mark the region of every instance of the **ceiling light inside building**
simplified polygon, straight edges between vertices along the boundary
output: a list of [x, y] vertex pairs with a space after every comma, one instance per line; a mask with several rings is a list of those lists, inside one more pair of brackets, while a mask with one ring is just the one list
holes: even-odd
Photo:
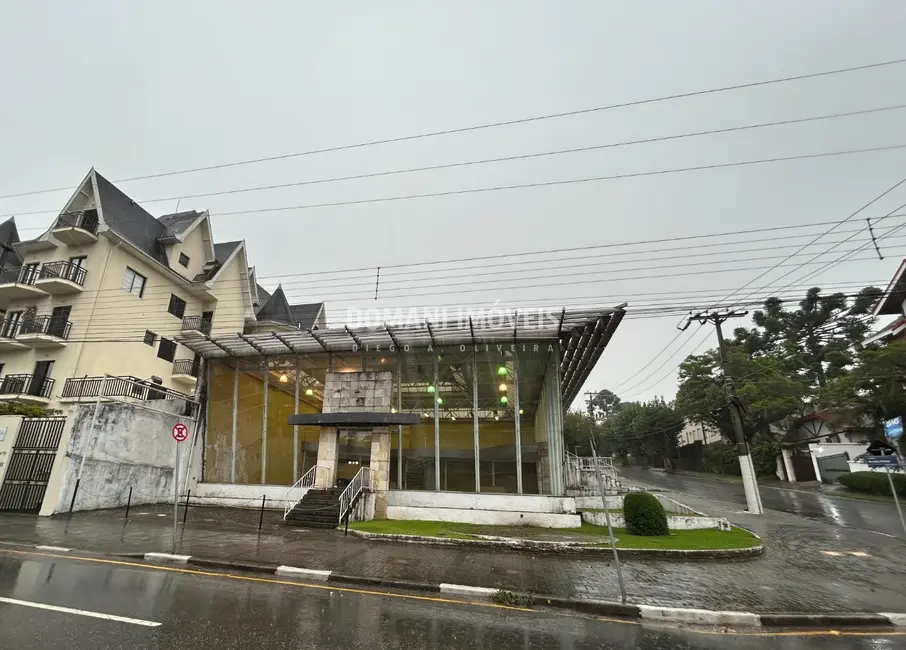
[[309, 388], [308, 387], [305, 391], [305, 395], [308, 396], [313, 396], [314, 394], [314, 393], [313, 389]]
[[499, 368], [498, 366], [497, 374], [501, 376], [503, 376], [507, 375], [507, 370], [505, 366], [500, 366]]
[[433, 385], [429, 385], [426, 390], [427, 390], [428, 393], [433, 393], [435, 392], [435, 388]]
[[279, 381], [282, 383], [287, 383], [288, 381], [288, 377], [286, 373], [284, 371], [279, 378]]
[[439, 405], [443, 404], [443, 399], [440, 397], [438, 397], [437, 400], [437, 404]]
[[505, 405], [506, 404], [508, 403], [508, 399], [507, 396], [502, 396], [500, 399], [500, 403]]
[[498, 388], [500, 392], [506, 392], [507, 388], [506, 384], [505, 383], [501, 383]]

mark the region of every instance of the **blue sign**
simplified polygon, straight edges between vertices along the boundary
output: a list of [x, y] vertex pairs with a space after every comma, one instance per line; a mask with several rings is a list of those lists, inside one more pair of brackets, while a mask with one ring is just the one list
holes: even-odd
[[865, 461], [870, 468], [888, 468], [895, 469], [899, 467], [897, 456], [868, 456]]
[[898, 417], [890, 419], [885, 421], [885, 428], [886, 436], [891, 440], [896, 440], [902, 437], [903, 433], [903, 423], [902, 418], [898, 416]]

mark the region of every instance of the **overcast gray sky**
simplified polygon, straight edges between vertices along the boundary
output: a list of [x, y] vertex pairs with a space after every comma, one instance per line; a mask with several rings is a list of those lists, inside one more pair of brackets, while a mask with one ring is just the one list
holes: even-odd
[[[75, 185], [92, 165], [113, 181], [127, 177], [560, 112], [906, 57], [906, 4], [897, 0], [546, 2], [538, 1], [210, 2], [18, 2], [0, 0], [0, 57], [4, 90], [0, 110], [0, 195]], [[180, 201], [180, 209], [211, 209], [217, 240], [244, 239], [264, 285], [273, 290], [280, 275], [606, 244], [843, 219], [906, 175], [906, 150], [456, 196], [219, 217], [218, 213], [650, 171], [906, 143], [906, 110], [856, 117], [503, 163]], [[735, 248], [779, 248], [737, 254], [754, 262], [665, 269], [677, 264], [722, 260], [696, 239], [681, 251], [652, 252], [653, 246], [616, 247], [578, 253], [576, 277], [526, 281], [519, 278], [570, 273], [569, 261], [506, 268], [523, 272], [480, 276], [484, 268], [401, 276], [373, 302], [374, 277], [369, 273], [283, 278], [290, 300], [327, 300], [331, 322], [342, 323], [349, 307], [478, 303], [575, 305], [629, 303], [630, 312], [585, 388], [619, 387], [624, 400], [675, 394], [675, 365], [714, 333], [693, 327], [651, 365], [645, 365], [676, 335], [677, 314], [653, 318], [646, 306], [688, 302], [695, 292], [731, 293], [826, 227], [764, 234], [769, 242], [754, 242], [752, 234]], [[121, 188], [155, 214], [174, 211], [177, 201], [143, 203], [150, 199], [586, 146], [856, 110], [906, 104], [906, 64], [879, 69], [480, 131], [122, 184]], [[835, 286], [886, 283], [903, 256], [903, 235], [883, 245], [886, 260], [872, 262], [868, 253], [823, 272], [808, 284]], [[69, 192], [0, 199], [1, 214], [61, 209]], [[905, 185], [852, 221], [882, 216], [906, 201]], [[53, 215], [17, 216], [22, 237], [35, 236]], [[852, 232], [826, 238], [794, 259], [806, 262]], [[828, 262], [866, 240], [861, 236], [818, 259]], [[788, 266], [758, 281], [740, 297], [779, 278]], [[779, 287], [819, 266], [811, 265], [775, 285]], [[906, 220], [891, 218], [880, 230]]]

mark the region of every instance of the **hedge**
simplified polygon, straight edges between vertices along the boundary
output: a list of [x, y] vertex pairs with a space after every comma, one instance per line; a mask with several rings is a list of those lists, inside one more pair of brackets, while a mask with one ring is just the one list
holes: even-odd
[[624, 498], [623, 511], [627, 533], [635, 535], [652, 536], [669, 535], [666, 513], [662, 505], [654, 495], [644, 492], [630, 492]]
[[[891, 494], [888, 479], [886, 472], [866, 472], [843, 473], [838, 479], [839, 483], [852, 490], [874, 494], [888, 496]], [[906, 477], [902, 474], [893, 474], [891, 477], [898, 495], [906, 497]]]

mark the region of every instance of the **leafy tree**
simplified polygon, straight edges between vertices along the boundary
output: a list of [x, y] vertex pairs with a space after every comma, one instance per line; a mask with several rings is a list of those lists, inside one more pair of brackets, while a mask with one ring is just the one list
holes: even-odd
[[595, 437], [598, 445], [599, 431], [596, 421], [586, 414], [578, 411], [568, 411], [564, 417], [563, 428], [564, 444], [566, 449], [581, 456], [591, 456], [589, 437]]
[[883, 292], [872, 286], [864, 288], [852, 299], [840, 292], [821, 296], [821, 288], [810, 288], [796, 309], [785, 309], [782, 301], [775, 297], [765, 300], [764, 308], [753, 313], [754, 328], [737, 328], [734, 332], [735, 339], [753, 358], [768, 355], [786, 356], [797, 355], [802, 362], [802, 372], [812, 386], [823, 387], [828, 380], [843, 375], [854, 360], [854, 354], [860, 347], [874, 320], [871, 316], [872, 305]]
[[880, 430], [883, 420], [898, 416], [906, 416], [906, 341], [895, 341], [883, 347], [867, 347], [858, 352], [856, 365], [847, 373], [831, 379], [818, 393], [818, 402], [823, 407], [831, 407], [848, 412], [850, 423], [858, 425], [865, 416], [873, 422], [876, 433]]
[[[797, 356], [779, 357], [774, 355], [750, 356], [743, 342], [727, 342], [727, 373], [733, 379], [737, 394], [743, 409], [743, 430], [747, 440], [751, 440], [757, 435], [772, 437], [772, 424], [785, 428], [788, 424], [788, 420], [804, 412], [809, 392], [808, 380], [797, 374], [801, 362]], [[676, 409], [682, 417], [717, 428], [728, 441], [735, 441], [727, 401], [718, 350], [711, 350], [703, 354], [690, 356], [680, 366], [680, 385], [676, 400]]]
[[597, 420], [607, 419], [617, 412], [621, 405], [621, 400], [616, 394], [609, 390], [603, 389], [591, 397], [587, 406], [589, 416]]
[[683, 418], [673, 407], [662, 398], [656, 398], [648, 402], [636, 402], [626, 403], [610, 418], [602, 424], [603, 434], [603, 445], [609, 454], [620, 457], [632, 456], [648, 463], [668, 466], [668, 460], [674, 455], [678, 442], [678, 437], [683, 425]]

